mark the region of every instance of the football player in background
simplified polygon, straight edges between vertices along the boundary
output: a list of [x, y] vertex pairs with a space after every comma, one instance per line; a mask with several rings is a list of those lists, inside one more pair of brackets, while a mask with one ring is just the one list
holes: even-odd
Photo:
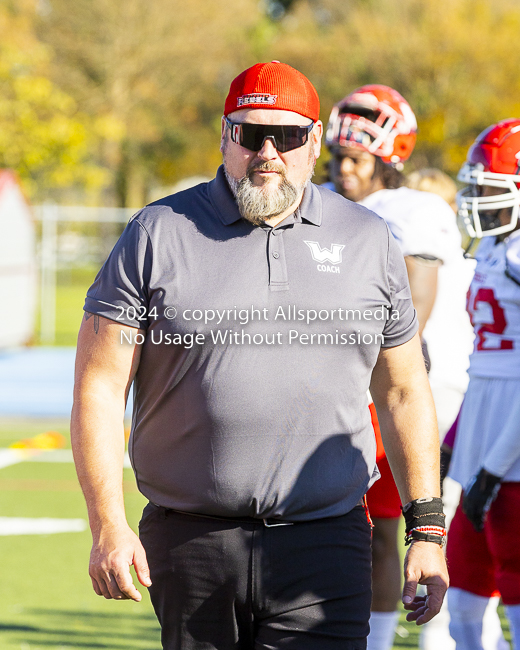
[[458, 195], [459, 212], [471, 237], [483, 239], [476, 253], [477, 265], [468, 296], [468, 309], [475, 331], [475, 347], [470, 359], [470, 382], [460, 414], [449, 475], [463, 486], [463, 496], [451, 525], [447, 551], [451, 582], [448, 603], [451, 618], [450, 630], [459, 650], [482, 650], [482, 618], [490, 597], [501, 594], [509, 620], [515, 649], [520, 649], [520, 519], [518, 512], [520, 505], [520, 233], [518, 220], [520, 201], [520, 119], [510, 119], [491, 126], [478, 136], [459, 175], [466, 186]]
[[[439, 169], [431, 168], [427, 168], [411, 172], [407, 177], [407, 186], [412, 188], [437, 194], [443, 198], [457, 214], [458, 209], [456, 200], [457, 186], [451, 178]], [[434, 619], [421, 627], [419, 646], [420, 650], [455, 650], [456, 645], [449, 631], [449, 614], [446, 598], [440, 612]], [[499, 602], [499, 596], [490, 598], [483, 620], [482, 643], [484, 650], [509, 650], [510, 648], [503, 635], [497, 609]], [[458, 483], [449, 477], [445, 477], [443, 481], [443, 497], [444, 511], [446, 515], [446, 526], [448, 530], [460, 499], [461, 487]], [[476, 261], [469, 258], [466, 262], [467, 269], [473, 277]], [[463, 237], [463, 248], [467, 247], [472, 239], [466, 234], [462, 233]], [[449, 431], [454, 435], [458, 421], [458, 415], [456, 421]], [[447, 444], [448, 433], [444, 438], [443, 446]]]
[[[465, 294], [471, 277], [462, 255], [461, 239], [452, 210], [439, 196], [405, 187], [405, 178], [401, 170], [415, 146], [417, 124], [413, 111], [404, 98], [393, 89], [382, 85], [368, 85], [355, 90], [333, 107], [326, 133], [326, 143], [331, 152], [329, 187], [349, 199], [360, 203], [383, 217], [400, 246], [406, 261], [414, 305], [418, 314], [420, 334], [427, 343], [431, 364], [430, 380], [442, 436], [446, 432], [458, 413], [467, 382], [466, 368], [471, 347], [470, 326], [465, 310]], [[373, 595], [368, 650], [387, 650], [391, 649], [398, 616], [397, 609], [400, 593], [400, 573], [397, 537], [400, 513], [400, 501], [378, 432], [374, 409], [371, 405], [377, 440], [377, 461], [382, 477], [367, 493], [369, 508], [374, 522], [373, 539]]]
[[[456, 183], [446, 174], [437, 168], [426, 168], [414, 171], [407, 175], [406, 184], [410, 188], [439, 195], [448, 203], [456, 215], [458, 210], [456, 201], [456, 197], [458, 189]], [[461, 489], [459, 484], [451, 479], [446, 477], [443, 483], [443, 499], [447, 528], [454, 515], [460, 498]], [[466, 259], [465, 264], [466, 269], [465, 274], [468, 288], [474, 273], [475, 265], [475, 259]], [[469, 342], [473, 340], [472, 328], [469, 319], [465, 319], [465, 328]], [[441, 441], [445, 435], [447, 422], [441, 422], [439, 425]], [[442, 650], [454, 650], [455, 644], [449, 644], [449, 638], [444, 638], [443, 641], [448, 642], [448, 646]], [[421, 644], [422, 650], [436, 650], [436, 646], [430, 646]], [[424, 635], [428, 628], [432, 628], [429, 623], [421, 628], [421, 635]], [[449, 637], [448, 627], [446, 622], [446, 635]], [[438, 624], [439, 614], [434, 622]], [[472, 350], [468, 349], [468, 356]], [[439, 625], [444, 624], [441, 619]]]

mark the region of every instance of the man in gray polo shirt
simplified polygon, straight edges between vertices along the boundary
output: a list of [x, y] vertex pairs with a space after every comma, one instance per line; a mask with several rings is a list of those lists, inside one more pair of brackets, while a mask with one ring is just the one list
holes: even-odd
[[[90, 572], [95, 592], [108, 598], [141, 600], [128, 569], [133, 564], [140, 582], [148, 588], [162, 628], [164, 649], [326, 649], [359, 650], [365, 649], [370, 609], [370, 529], [362, 499], [376, 477], [375, 448], [366, 395], [369, 385], [380, 416], [385, 443], [403, 502], [437, 503], [439, 494], [438, 436], [403, 259], [383, 220], [365, 209], [310, 183], [322, 136], [317, 93], [305, 76], [283, 63], [255, 64], [232, 82], [222, 121], [223, 164], [214, 180], [156, 202], [134, 215], [88, 293], [78, 346], [72, 440], [79, 478], [86, 498], [93, 537]], [[403, 602], [419, 625], [438, 613], [448, 581], [438, 530], [421, 531], [408, 515], [409, 547]], [[134, 380], [134, 406], [130, 453], [140, 491], [150, 500], [140, 525], [140, 540], [127, 525], [122, 500], [123, 419], [125, 399]], [[428, 585], [429, 599], [414, 598], [417, 582]]]

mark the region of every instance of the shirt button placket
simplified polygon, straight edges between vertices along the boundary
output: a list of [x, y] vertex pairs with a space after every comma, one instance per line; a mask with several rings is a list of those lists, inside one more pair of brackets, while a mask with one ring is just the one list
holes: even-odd
[[[274, 258], [274, 260], [280, 260], [280, 244], [282, 244], [280, 236], [280, 232], [273, 229], [270, 231], [269, 242], [269, 249], [271, 258]], [[272, 265], [276, 265], [276, 263], [271, 262]]]
[[279, 230], [271, 230], [269, 234], [268, 246], [269, 264], [269, 270], [270, 280], [269, 278], [270, 289], [276, 291], [288, 289], [288, 283], [286, 263], [284, 252], [284, 248], [283, 233], [281, 229]]

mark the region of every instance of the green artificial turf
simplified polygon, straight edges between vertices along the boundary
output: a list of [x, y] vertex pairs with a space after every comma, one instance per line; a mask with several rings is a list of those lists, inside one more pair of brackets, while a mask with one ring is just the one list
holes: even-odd
[[66, 447], [70, 448], [70, 433], [69, 420], [65, 418], [46, 418], [2, 417], [0, 419], [0, 448], [7, 447], [13, 443], [17, 442], [24, 439], [31, 438], [39, 434], [51, 431], [55, 431], [63, 435], [66, 443]]
[[[88, 574], [88, 560], [91, 542], [90, 532], [39, 535], [0, 536], [0, 558], [2, 562], [0, 577], [0, 650], [61, 650], [67, 648], [122, 650], [160, 650], [159, 628], [145, 588], [139, 587], [143, 597], [142, 603], [108, 601], [94, 594]], [[86, 507], [71, 463], [22, 462], [0, 470], [0, 516], [19, 517], [86, 518]], [[68, 435], [68, 424], [62, 420], [10, 420], [0, 420], [0, 447], [6, 447], [12, 442], [50, 430], [56, 430]], [[128, 519], [135, 531], [146, 501], [139, 493], [129, 492], [124, 496]], [[132, 481], [133, 471], [124, 469], [124, 480]], [[33, 481], [38, 481], [37, 489], [30, 489]]]
[[58, 346], [75, 346], [77, 342], [78, 331], [84, 314], [83, 309], [87, 289], [89, 285], [87, 286], [59, 286], [57, 290], [56, 301], [56, 331], [54, 344]]
[[[55, 338], [54, 345], [61, 346], [76, 346], [77, 336], [83, 313], [83, 307], [87, 290], [93, 282], [98, 269], [93, 267], [86, 267], [61, 271], [57, 274], [56, 297], [55, 330]], [[40, 321], [38, 315], [36, 343], [40, 343], [39, 327]]]
[[[142, 603], [108, 601], [95, 595], [87, 571], [91, 535], [86, 531], [81, 533], [0, 537], [0, 556], [3, 560], [2, 577], [0, 581], [0, 646], [2, 650], [82, 648], [99, 648], [129, 650], [160, 649], [159, 629], [145, 589], [139, 588], [144, 597]], [[81, 492], [3, 492], [0, 499], [0, 512], [5, 516], [87, 517]], [[131, 494], [125, 498], [129, 520], [135, 529], [144, 500], [139, 494]], [[41, 465], [46, 468], [50, 478], [54, 478], [55, 464]]]
[[[116, 650], [160, 650], [160, 632], [146, 589], [139, 585], [144, 600], [140, 603], [108, 601], [94, 594], [87, 571], [91, 539], [88, 530], [84, 532], [40, 535], [0, 536], [0, 650], [62, 650], [69, 648]], [[86, 507], [71, 463], [24, 462], [0, 469], [0, 516], [78, 518], [86, 519]], [[12, 442], [51, 430], [59, 431], [68, 437], [68, 423], [64, 420], [36, 419], [0, 419], [0, 447], [6, 447]], [[418, 648], [418, 627], [405, 621], [402, 612], [393, 650]], [[146, 500], [138, 493], [129, 490], [124, 496], [129, 523], [135, 531]], [[132, 470], [124, 469], [125, 484], [133, 485]], [[501, 609], [501, 615], [508, 640], [509, 632]]]

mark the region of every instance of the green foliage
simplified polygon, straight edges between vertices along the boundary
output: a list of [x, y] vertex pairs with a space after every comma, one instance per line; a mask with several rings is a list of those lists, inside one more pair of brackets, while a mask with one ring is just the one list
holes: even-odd
[[322, 102], [322, 118], [327, 119], [331, 106], [354, 88], [367, 83], [380, 83], [392, 86], [401, 92], [410, 103], [418, 118], [419, 128], [418, 141], [411, 166], [438, 166], [452, 174], [456, 173], [464, 160], [468, 147], [480, 131], [490, 124], [504, 118], [520, 115], [520, 79], [517, 73], [520, 63], [520, 54], [515, 46], [520, 24], [520, 6], [511, 0], [407, 0], [351, 0], [347, 3], [336, 0], [310, 0], [295, 5], [294, 11], [282, 23], [280, 32], [273, 46], [280, 58], [299, 68], [316, 83]]
[[71, 12], [69, 0], [52, 0], [52, 11], [40, 19], [39, 35], [55, 53], [53, 79], [74, 97], [88, 114], [109, 117], [124, 125], [124, 136], [116, 145], [104, 141], [97, 152], [99, 161], [111, 169], [111, 182], [117, 204], [125, 206], [139, 206], [146, 201], [147, 191], [153, 183], [167, 184], [192, 174], [213, 174], [220, 161], [219, 144], [220, 120], [223, 100], [231, 78], [250, 63], [248, 41], [249, 30], [266, 18], [261, 13], [257, 3], [247, 0], [205, 2], [197, 0], [187, 3], [180, 0], [156, 0], [152, 3], [140, 0], [77, 0]]
[[[213, 174], [221, 159], [219, 149], [220, 116], [230, 81], [239, 71], [258, 61], [278, 59], [297, 67], [315, 83], [322, 101], [322, 119], [326, 120], [333, 104], [357, 86], [374, 81], [395, 87], [408, 99], [419, 119], [419, 139], [409, 167], [438, 166], [455, 175], [473, 138], [485, 127], [502, 118], [520, 115], [520, 54], [515, 46], [520, 27], [520, 7], [515, 0], [266, 0], [192, 0], [188, 3], [177, 0], [75, 0], [73, 12], [68, 0], [40, 0], [36, 14], [34, 0], [0, 1], [0, 164], [16, 168], [34, 197], [46, 196], [55, 188], [84, 187], [79, 200], [137, 207], [144, 203], [153, 185], [171, 185], [188, 175]], [[318, 178], [327, 154], [318, 165]]]
[[89, 130], [91, 123], [87, 116], [78, 114], [76, 102], [50, 80], [48, 73], [48, 51], [35, 37], [31, 28], [31, 18], [34, 14], [30, 3], [22, 3], [17, 11], [13, 11], [4, 3], [0, 3], [0, 167], [9, 167], [17, 172], [28, 195], [36, 200], [45, 198], [47, 189], [67, 187], [75, 183], [80, 183], [89, 188], [101, 187], [107, 180], [106, 171], [88, 161], [89, 151], [93, 143]]

